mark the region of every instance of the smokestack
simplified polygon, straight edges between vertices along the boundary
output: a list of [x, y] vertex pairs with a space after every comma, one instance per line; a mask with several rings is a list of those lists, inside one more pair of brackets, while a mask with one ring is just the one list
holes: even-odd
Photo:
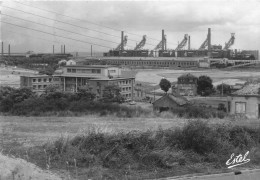
[[124, 48], [124, 42], [123, 44], [124, 38], [124, 31], [121, 31], [121, 54], [123, 52]]
[[2, 40], [2, 49], [1, 54], [3, 59], [4, 48], [4, 44]]
[[190, 36], [188, 36], [188, 50], [190, 50]]
[[53, 46], [53, 55], [54, 53], [54, 44]]
[[208, 28], [208, 56], [211, 57], [211, 28]]
[[8, 50], [8, 55], [10, 58], [10, 45], [9, 43]]
[[63, 52], [62, 53], [63, 50], [63, 45], [61, 45], [61, 55]]
[[65, 44], [64, 46], [64, 55], [65, 53]]
[[165, 45], [164, 38], [164, 28], [162, 31], [162, 50], [163, 52], [165, 48], [164, 45]]

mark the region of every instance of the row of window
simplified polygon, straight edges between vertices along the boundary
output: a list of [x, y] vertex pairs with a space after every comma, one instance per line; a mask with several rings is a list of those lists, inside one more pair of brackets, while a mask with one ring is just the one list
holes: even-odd
[[48, 86], [46, 85], [33, 85], [33, 89], [35, 90], [36, 89], [44, 89]]
[[131, 80], [126, 80], [124, 81], [118, 81], [119, 86], [120, 85], [124, 85], [131, 84]]
[[40, 82], [52, 82], [52, 78], [33, 78], [33, 80], [31, 80], [35, 83]]
[[131, 87], [124, 87], [126, 88], [121, 88], [122, 92], [127, 91], [131, 91]]
[[189, 66], [193, 66], [197, 65], [197, 62], [180, 62], [164, 61], [113, 61], [113, 60], [108, 63], [124, 64], [126, 65], [130, 64], [135, 65], [141, 65], [139, 64], [144, 65], [180, 65]]
[[67, 71], [67, 73], [85, 73], [90, 74], [91, 73], [96, 74], [100, 74], [101, 73], [101, 69], [76, 69], [68, 68]]

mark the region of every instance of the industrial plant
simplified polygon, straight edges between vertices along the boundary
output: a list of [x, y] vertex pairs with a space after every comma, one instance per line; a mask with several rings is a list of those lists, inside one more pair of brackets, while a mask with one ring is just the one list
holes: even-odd
[[121, 34], [121, 43], [114, 49], [104, 53], [104, 57], [199, 57], [220, 58], [225, 58], [233, 60], [258, 60], [258, 51], [252, 50], [242, 50], [240, 51], [231, 49], [232, 45], [234, 45], [235, 41], [235, 33], [231, 33], [231, 36], [227, 43], [226, 42], [224, 46], [220, 45], [215, 45], [211, 43], [211, 28], [208, 28], [208, 33], [205, 40], [198, 49], [190, 49], [191, 38], [187, 33], [182, 40], [175, 49], [167, 49], [167, 39], [164, 30], [162, 30], [162, 36], [161, 40], [154, 49], [150, 50], [146, 49], [143, 49], [146, 43], [146, 35], [143, 36], [142, 40], [138, 43], [134, 49], [125, 49], [127, 43], [128, 35], [127, 37], [122, 30]]

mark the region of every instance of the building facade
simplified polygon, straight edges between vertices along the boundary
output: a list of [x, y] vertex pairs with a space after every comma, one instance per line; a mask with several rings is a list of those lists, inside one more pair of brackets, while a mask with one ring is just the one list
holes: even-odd
[[260, 118], [260, 84], [250, 84], [235, 92], [229, 97], [228, 108], [230, 114], [241, 115], [245, 116], [248, 118], [257, 119], [255, 118]]
[[[195, 76], [189, 73], [187, 74], [185, 74], [179, 77], [177, 83], [173, 89], [172, 87], [173, 94], [175, 93], [179, 94], [183, 96], [196, 96], [197, 94], [197, 84], [198, 78]], [[177, 92], [174, 92], [175, 91]]]
[[133, 99], [134, 95], [134, 91], [135, 77], [122, 77], [121, 69], [117, 67], [109, 66], [101, 66], [103, 65], [95, 66], [86, 66], [68, 65], [70, 66], [65, 66], [60, 70], [56, 71], [56, 73], [52, 76], [44, 75], [22, 76], [20, 78], [20, 83], [21, 87], [29, 87], [33, 89], [33, 91], [39, 94], [43, 93], [45, 89], [48, 85], [54, 85], [58, 87], [61, 91], [68, 92], [77, 92], [78, 88], [83, 87], [81, 86], [86, 86], [91, 89], [91, 91], [95, 93], [98, 98], [103, 96], [103, 91], [105, 86], [114, 84], [119, 86], [121, 89], [121, 94], [126, 98]]

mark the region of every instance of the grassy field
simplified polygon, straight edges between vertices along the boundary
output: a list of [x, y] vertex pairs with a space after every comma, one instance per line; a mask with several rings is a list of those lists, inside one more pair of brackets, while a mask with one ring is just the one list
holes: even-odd
[[[174, 117], [167, 118], [167, 113], [164, 118], [119, 118], [111, 116], [105, 117], [92, 116], [76, 117], [28, 117], [6, 116], [0, 116], [0, 146], [4, 154], [12, 155], [26, 159], [26, 153], [28, 149], [48, 143], [52, 143], [62, 137], [69, 138], [71, 139], [77, 135], [80, 135], [93, 130], [106, 133], [113, 134], [120, 132], [126, 133], [135, 130], [144, 132], [148, 130], [156, 130], [160, 127], [163, 129], [167, 129], [171, 127], [183, 127], [190, 120], [182, 118]], [[260, 127], [260, 120], [235, 119], [230, 118], [228, 119], [214, 119], [202, 120], [208, 122], [211, 124], [217, 124], [221, 123], [255, 127]], [[178, 169], [177, 170], [180, 174], [192, 173], [190, 172], [196, 173], [192, 166], [190, 170], [186, 168], [186, 170]], [[172, 174], [171, 170], [167, 170], [159, 172], [167, 176], [167, 173]], [[59, 174], [63, 172], [59, 169], [53, 169], [51, 170]], [[33, 159], [31, 155], [30, 162], [38, 164]], [[81, 168], [82, 175], [87, 173]], [[32, 153], [30, 149], [29, 157]], [[202, 172], [201, 168], [198, 172]], [[150, 176], [154, 178], [154, 175]], [[151, 172], [152, 174], [156, 172]]]
[[[182, 118], [175, 117], [177, 118], [167, 117], [167, 113], [164, 118], [119, 118], [111, 116], [105, 117], [92, 116], [76, 117], [29, 117], [7, 116], [0, 116], [0, 129], [1, 139], [0, 144], [1, 146], [5, 145], [12, 144], [12, 142], [16, 142], [26, 147], [31, 146], [39, 145], [49, 141], [53, 141], [58, 138], [62, 136], [67, 136], [72, 137], [76, 135], [94, 128], [94, 129], [98, 129], [103, 132], [107, 132], [111, 133], [118, 132], [128, 132], [132, 130], [145, 131], [149, 129], [151, 130], [155, 130], [159, 127], [163, 128], [177, 127], [181, 127], [190, 120]], [[213, 119], [205, 120], [212, 124], [221, 123], [230, 123], [238, 125], [245, 125], [253, 127], [260, 127], [260, 120], [254, 120], [238, 119], [234, 121], [231, 117], [230, 119]]]

